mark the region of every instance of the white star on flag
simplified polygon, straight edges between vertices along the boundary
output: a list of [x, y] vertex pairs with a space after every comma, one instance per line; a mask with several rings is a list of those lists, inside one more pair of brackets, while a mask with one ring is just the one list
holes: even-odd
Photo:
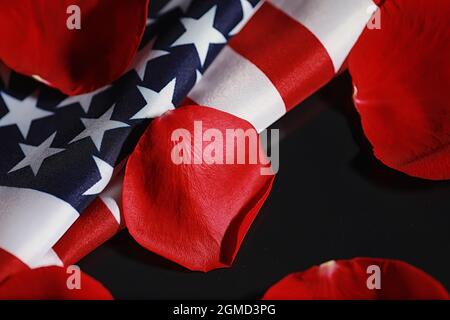
[[88, 112], [93, 98], [96, 95], [104, 91], [105, 91], [111, 87], [111, 85], [107, 85], [94, 91], [74, 96], [69, 96], [59, 103], [56, 107], [59, 108], [71, 105], [77, 103], [79, 103], [86, 114]]
[[111, 108], [98, 118], [82, 118], [80, 119], [85, 127], [83, 131], [73, 139], [69, 142], [71, 143], [83, 139], [87, 137], [91, 138], [96, 147], [98, 151], [100, 151], [103, 138], [106, 131], [130, 126], [128, 124], [115, 120], [111, 120], [112, 115], [114, 111], [115, 106], [114, 104]]
[[161, 15], [166, 13], [176, 8], [179, 8], [185, 13], [190, 5], [192, 0], [170, 0], [158, 13], [158, 15]]
[[138, 119], [154, 118], [159, 116], [166, 112], [166, 111], [174, 109], [174, 106], [172, 101], [176, 82], [175, 78], [169, 82], [159, 93], [146, 87], [138, 86], [140, 92], [146, 101], [146, 105], [141, 109], [132, 117], [129, 119], [133, 120]]
[[51, 145], [56, 135], [56, 131], [54, 133], [38, 146], [34, 146], [21, 143], [19, 145], [26, 158], [23, 159], [11, 169], [8, 173], [30, 166], [34, 175], [36, 176], [44, 160], [52, 156], [65, 150], [61, 148], [52, 148]]
[[199, 19], [187, 18], [182, 18], [181, 22], [186, 30], [171, 46], [172, 47], [189, 44], [193, 44], [196, 48], [202, 67], [206, 59], [210, 44], [217, 44], [226, 43], [226, 39], [222, 33], [213, 26], [216, 12], [217, 6], [214, 6]]
[[169, 52], [162, 50], [152, 49], [157, 38], [154, 38], [146, 44], [142, 49], [138, 51], [135, 57], [131, 68], [127, 71], [134, 69], [138, 74], [140, 79], [143, 80], [145, 75], [146, 67], [148, 62], [161, 56], [169, 54]]
[[37, 101], [38, 91], [23, 100], [19, 100], [2, 92], [1, 91], [1, 95], [9, 111], [7, 114], [0, 119], [0, 127], [3, 127], [11, 125], [16, 125], [25, 139], [26, 139], [31, 126], [32, 122], [39, 119], [53, 115], [53, 112], [48, 111], [41, 109], [37, 107]]
[[98, 194], [104, 190], [108, 184], [111, 179], [114, 170], [115, 169], [106, 162], [99, 158], [95, 156], [93, 156], [93, 158], [96, 164], [101, 177], [99, 181], [95, 183], [95, 184], [82, 194], [85, 195], [94, 195]]

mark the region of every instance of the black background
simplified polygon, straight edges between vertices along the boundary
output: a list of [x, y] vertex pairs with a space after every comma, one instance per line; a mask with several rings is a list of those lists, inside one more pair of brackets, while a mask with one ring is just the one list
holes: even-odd
[[111, 291], [115, 298], [186, 299], [255, 299], [260, 297], [268, 287], [289, 273], [303, 270], [333, 259], [346, 259], [361, 256], [400, 259], [419, 267], [436, 278], [450, 289], [450, 182], [430, 182], [409, 177], [386, 167], [374, 158], [358, 124], [359, 120], [351, 101], [351, 80], [344, 74], [285, 116], [271, 127], [280, 129], [280, 167], [272, 192], [249, 232], [232, 267], [205, 273], [188, 271], [142, 248], [124, 231], [79, 262], [82, 269], [99, 280]]

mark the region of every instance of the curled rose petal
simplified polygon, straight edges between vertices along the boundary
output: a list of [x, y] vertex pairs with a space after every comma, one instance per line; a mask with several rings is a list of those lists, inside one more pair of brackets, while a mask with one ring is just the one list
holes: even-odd
[[450, 78], [450, 29], [448, 25], [448, 13], [450, 9], [450, 2], [446, 0], [435, 0], [432, 5], [427, 0], [386, 0], [382, 5], [380, 15], [380, 29], [366, 29], [349, 56], [349, 69], [353, 79], [355, 88], [354, 102], [361, 117], [364, 132], [372, 145], [375, 156], [387, 165], [409, 175], [429, 179], [437, 180], [450, 178], [450, 93], [448, 89]]
[[69, 290], [69, 285], [76, 284], [76, 279], [72, 281], [71, 276], [76, 275], [73, 271], [60, 267], [44, 267], [20, 272], [0, 283], [0, 299], [27, 300], [94, 300], [110, 300], [112, 297], [108, 290], [96, 280], [84, 273], [80, 271], [79, 284], [79, 290], [76, 286]]
[[303, 272], [290, 274], [270, 288], [265, 294], [263, 300], [310, 300], [314, 299], [323, 300], [376, 300], [433, 299], [450, 299], [450, 295], [442, 285], [426, 273], [402, 261], [370, 258], [357, 258], [350, 260], [330, 261], [319, 266], [315, 266]]
[[[241, 129], [255, 134], [255, 145], [258, 150], [259, 138], [255, 129], [246, 121], [224, 112], [207, 107], [186, 106], [168, 112], [154, 120], [141, 138], [126, 167], [123, 196], [123, 210], [125, 222], [131, 235], [144, 247], [183, 266], [192, 270], [208, 271], [212, 269], [229, 266], [232, 262], [251, 224], [268, 195], [275, 175], [261, 175], [261, 169], [271, 169], [265, 160], [250, 165], [248, 160], [243, 164], [226, 164], [227, 155], [237, 155], [238, 142], [232, 147], [226, 147], [226, 129]], [[224, 164], [212, 163], [206, 158], [207, 154], [216, 155]], [[220, 141], [219, 134], [224, 138], [223, 144], [212, 152], [213, 142]], [[213, 133], [209, 140], [199, 145], [196, 139], [205, 140], [208, 133]], [[183, 144], [193, 147], [188, 150], [176, 149]], [[183, 156], [183, 163], [177, 165], [179, 158], [174, 160], [174, 156]], [[244, 152], [249, 155], [247, 147]]]
[[[148, 0], [107, 1], [89, 0], [62, 0], [58, 1], [38, 0], [23, 0], [19, 1], [0, 1], [0, 60], [16, 71], [40, 79], [70, 95], [78, 94], [94, 90], [112, 82], [124, 72], [136, 53], [146, 23]], [[80, 29], [73, 29], [77, 22], [75, 18], [79, 11]]]

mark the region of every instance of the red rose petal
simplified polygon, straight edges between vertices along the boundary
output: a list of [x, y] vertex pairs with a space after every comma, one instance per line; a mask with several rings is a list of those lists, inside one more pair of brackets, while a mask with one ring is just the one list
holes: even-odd
[[[184, 128], [188, 130], [194, 140], [194, 121], [202, 121], [202, 133], [209, 128], [216, 128], [225, 136], [225, 129], [254, 129], [248, 122], [229, 114], [212, 108], [195, 106], [185, 106], [169, 112], [154, 120], [141, 138], [126, 167], [123, 196], [123, 210], [125, 222], [131, 235], [144, 247], [192, 270], [206, 271], [217, 268], [230, 266], [251, 224], [268, 195], [275, 175], [261, 175], [260, 169], [267, 166], [260, 164], [187, 164], [175, 165], [171, 158], [171, 154], [174, 144], [171, 140], [172, 133], [175, 129]], [[201, 149], [193, 148], [197, 157], [205, 148], [206, 142]], [[226, 150], [224, 142], [224, 154], [235, 150]]]
[[450, 77], [450, 30], [448, 22], [448, 12], [450, 12], [450, 2], [446, 0], [435, 0], [432, 5], [427, 0], [389, 0], [384, 2], [381, 8], [381, 30], [370, 30], [366, 29], [349, 57], [349, 67], [355, 86], [355, 104], [361, 116], [364, 131], [373, 146], [375, 156], [387, 165], [412, 176], [436, 180], [450, 178], [450, 93], [449, 89]]
[[[148, 0], [109, 1], [87, 0], [61, 0], [57, 1], [39, 0], [23, 0], [19, 1], [0, 1], [0, 59], [13, 69], [24, 74], [41, 78], [63, 92], [70, 95], [78, 94], [94, 90], [112, 82], [124, 72], [134, 56], [136, 52], [146, 24]], [[66, 25], [66, 21], [71, 14], [67, 14], [67, 8], [71, 5], [79, 5], [81, 13], [81, 30], [69, 30]]]
[[[265, 294], [263, 300], [309, 300], [313, 299], [324, 300], [392, 300], [415, 299], [450, 299], [450, 295], [440, 283], [424, 272], [402, 261], [370, 258], [357, 258], [350, 260], [331, 261], [311, 268], [303, 272], [294, 273], [289, 275], [270, 288]], [[373, 288], [369, 289], [367, 283], [369, 277], [376, 273], [368, 267], [373, 265], [380, 267], [380, 289]], [[368, 281], [373, 286], [373, 278]]]
[[9, 278], [0, 284], [0, 299], [29, 300], [59, 299], [76, 300], [89, 300], [93, 299], [104, 300], [110, 300], [112, 297], [108, 290], [97, 281], [91, 277], [81, 272], [80, 279], [80, 289], [69, 289], [67, 285], [67, 280], [74, 272], [67, 273], [66, 268], [58, 267], [44, 267], [19, 273]]

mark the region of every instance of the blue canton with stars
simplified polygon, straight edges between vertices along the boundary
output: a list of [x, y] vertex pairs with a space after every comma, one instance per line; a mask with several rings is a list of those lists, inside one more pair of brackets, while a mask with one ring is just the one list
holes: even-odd
[[34, 189], [51, 194], [69, 203], [81, 213], [100, 191], [101, 192], [113, 173], [133, 149], [139, 137], [151, 119], [178, 105], [185, 97], [229, 39], [249, 16], [259, 0], [170, 0], [162, 1], [152, 0], [150, 6], [148, 24], [140, 49], [130, 70], [111, 85], [84, 95], [69, 97], [32, 79], [13, 72], [0, 65], [0, 74], [3, 84], [0, 94], [0, 185], [5, 186]]

